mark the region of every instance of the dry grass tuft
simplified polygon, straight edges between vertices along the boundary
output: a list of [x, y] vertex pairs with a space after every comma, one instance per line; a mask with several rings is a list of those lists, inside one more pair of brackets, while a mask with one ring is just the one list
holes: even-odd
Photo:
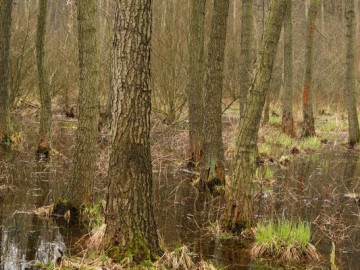
[[171, 252], [167, 251], [163, 254], [163, 255], [155, 264], [155, 266], [159, 269], [175, 269], [173, 270], [180, 269], [193, 269], [194, 265], [195, 265], [191, 258], [192, 254], [186, 246], [185, 245]]
[[86, 241], [88, 249], [95, 250], [100, 250], [100, 249], [102, 245], [105, 234], [106, 228], [106, 224], [101, 225], [101, 226], [94, 229], [93, 230], [88, 240]]
[[54, 204], [51, 204], [51, 205], [40, 207], [34, 210], [34, 214], [39, 216], [46, 217], [50, 217], [53, 212], [54, 208]]
[[167, 251], [154, 265], [155, 269], [164, 270], [168, 269], [179, 270], [184, 270], [182, 269], [191, 270], [214, 270], [218, 269], [211, 263], [206, 261], [201, 261], [195, 264], [192, 259], [193, 254], [189, 250], [185, 245], [171, 252]]

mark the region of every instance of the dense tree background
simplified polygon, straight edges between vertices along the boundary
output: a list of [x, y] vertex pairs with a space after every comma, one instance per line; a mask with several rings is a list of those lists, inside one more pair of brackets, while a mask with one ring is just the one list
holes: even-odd
[[[349, 141], [351, 147], [359, 141], [357, 106], [358, 53], [360, 1], [343, 0], [252, 0], [155, 0], [119, 1], [101, 0], [56, 0], [0, 1], [0, 32], [3, 37], [0, 47], [0, 139], [7, 144], [13, 137], [10, 115], [24, 119], [33, 117], [40, 122], [40, 137], [51, 142], [51, 128], [50, 115], [60, 121], [74, 112], [76, 116], [72, 127], [78, 133], [69, 157], [72, 166], [67, 187], [69, 200], [76, 206], [92, 204], [95, 193], [94, 188], [101, 173], [104, 180], [96, 194], [107, 198], [108, 245], [119, 247], [122, 255], [132, 248], [146, 248], [135, 259], [153, 259], [161, 253], [152, 201], [152, 166], [154, 161], [168, 162], [178, 144], [176, 161], [172, 166], [200, 179], [208, 185], [211, 177], [226, 190], [226, 182], [232, 181], [231, 190], [224, 191], [227, 202], [222, 225], [233, 231], [254, 225], [252, 181], [255, 177], [259, 155], [258, 144], [265, 136], [257, 136], [262, 124], [264, 130], [271, 125], [271, 116], [283, 117], [283, 131], [296, 140], [317, 135], [315, 129], [319, 115], [335, 112], [334, 118], [348, 119]], [[151, 128], [162, 128], [162, 138], [155, 133], [150, 133]], [[163, 156], [152, 159], [154, 147]], [[231, 132], [222, 133], [222, 128], [231, 126]], [[137, 29], [127, 32], [129, 23]], [[137, 9], [129, 5], [130, 1], [139, 5]], [[182, 132], [187, 135], [175, 137]]]
[[[153, 3], [153, 23], [152, 58], [153, 96], [154, 100], [153, 112], [169, 123], [184, 120], [186, 108], [186, 91], [189, 79], [188, 69], [189, 63], [189, 39], [190, 1], [160, 0]], [[315, 34], [316, 41], [314, 50], [315, 62], [313, 67], [314, 95], [314, 113], [324, 108], [345, 108], [346, 103], [345, 94], [346, 42], [344, 35], [346, 27], [345, 13], [345, 4], [341, 1], [321, 1], [317, 21], [318, 27]], [[53, 113], [62, 112], [77, 104], [78, 87], [77, 42], [77, 31], [76, 8], [74, 1], [60, 0], [48, 2], [48, 26], [45, 41], [46, 58], [45, 63], [50, 88], [53, 94]], [[10, 57], [10, 88], [12, 108], [28, 103], [39, 104], [36, 70], [35, 43], [36, 35], [37, 7], [34, 0], [25, 0], [13, 5], [13, 18]], [[232, 0], [230, 4], [226, 50], [225, 52], [224, 108], [238, 95], [240, 80], [239, 74], [241, 30], [242, 0]], [[293, 54], [294, 94], [295, 106], [301, 107], [304, 70], [305, 36], [307, 1], [293, 1], [292, 13], [293, 31]], [[100, 84], [102, 112], [106, 108], [110, 77], [109, 76], [111, 39], [114, 5], [111, 1], [98, 1], [99, 17]], [[270, 94], [271, 108], [280, 101], [282, 56], [278, 52]], [[253, 8], [254, 16], [254, 45], [258, 49], [262, 36], [263, 0], [255, 0]], [[205, 43], [209, 41], [210, 22], [212, 11], [212, 1], [207, 1], [206, 6], [205, 31]], [[283, 35], [281, 37], [278, 51], [283, 49]], [[360, 4], [355, 0], [355, 11], [360, 10]], [[301, 115], [294, 114], [297, 122]], [[359, 22], [356, 26], [358, 32]]]

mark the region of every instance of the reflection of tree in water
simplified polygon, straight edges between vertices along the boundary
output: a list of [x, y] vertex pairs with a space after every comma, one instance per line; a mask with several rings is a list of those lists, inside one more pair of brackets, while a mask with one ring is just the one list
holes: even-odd
[[58, 228], [51, 219], [47, 220], [41, 220], [28, 213], [17, 213], [13, 217], [4, 223], [3, 222], [1, 248], [1, 260], [3, 269], [25, 269], [29, 262], [32, 261], [46, 263], [54, 262], [59, 257], [61, 257], [61, 253], [65, 252], [66, 247], [63, 238], [60, 233]]
[[[25, 269], [30, 261], [37, 261], [47, 263], [54, 261], [57, 257], [61, 256], [59, 250], [65, 251], [65, 246], [63, 238], [60, 234], [59, 229], [51, 219], [40, 219], [30, 212], [35, 208], [49, 203], [49, 184], [53, 177], [51, 168], [51, 164], [41, 164], [34, 161], [33, 154], [26, 156], [21, 152], [13, 151], [2, 157], [0, 169], [5, 166], [8, 174], [11, 175], [11, 179], [7, 179], [7, 183], [11, 183], [16, 187], [14, 192], [9, 192], [2, 197], [1, 210], [1, 223], [2, 227], [0, 231], [1, 241], [1, 262], [0, 269]], [[3, 176], [4, 170], [1, 170]]]

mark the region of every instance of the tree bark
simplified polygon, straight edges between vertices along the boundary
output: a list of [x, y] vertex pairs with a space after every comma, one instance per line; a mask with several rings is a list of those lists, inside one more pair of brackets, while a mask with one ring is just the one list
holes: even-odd
[[347, 25], [347, 31], [346, 36], [347, 46], [346, 65], [347, 63], [346, 78], [346, 88], [347, 106], [348, 114], [349, 136], [349, 144], [351, 148], [358, 142], [360, 138], [358, 117], [357, 112], [356, 103], [357, 105], [356, 84], [356, 61], [355, 54], [356, 56], [355, 39], [355, 31], [356, 27], [354, 7], [354, 0], [346, 0], [346, 13], [345, 13]]
[[226, 41], [227, 24], [227, 20], [229, 9], [229, 0], [219, 0], [214, 2], [209, 45], [208, 50], [208, 61], [206, 69], [204, 88], [205, 95], [204, 128], [204, 138], [201, 177], [201, 186], [204, 188], [205, 184], [214, 183], [220, 183], [224, 181], [224, 154], [222, 138], [222, 123], [221, 118], [222, 114], [222, 110], [221, 106], [224, 74], [223, 75], [224, 65], [224, 57]]
[[270, 6], [263, 38], [259, 57], [256, 65], [254, 81], [250, 88], [246, 104], [244, 110], [243, 118], [239, 125], [236, 143], [236, 150], [232, 175], [231, 180], [231, 187], [229, 197], [222, 218], [222, 223], [225, 228], [236, 231], [251, 227], [254, 223], [253, 210], [253, 180], [256, 168], [257, 144], [258, 134], [262, 111], [269, 86], [278, 42], [283, 22], [284, 15], [287, 3], [287, 0], [273, 0]]
[[92, 201], [93, 189], [95, 174], [97, 155], [98, 125], [99, 113], [99, 57], [97, 35], [97, 13], [96, 0], [77, 0], [78, 14], [79, 63], [80, 69], [80, 84], [78, 106], [79, 110], [78, 115], [78, 128], [77, 132], [72, 177], [69, 187], [69, 202], [78, 208], [81, 204], [89, 205]]
[[293, 114], [293, 53], [292, 30], [292, 17], [291, 19], [292, 11], [292, 1], [288, 0], [287, 7], [284, 20], [284, 90], [282, 100], [282, 132], [292, 137], [296, 136], [295, 132]]
[[263, 112], [262, 125], [265, 126], [269, 124], [270, 106], [270, 92], [268, 92], [265, 100], [265, 103]]
[[253, 8], [253, 0], [242, 0], [242, 12], [241, 35], [241, 47], [240, 70], [240, 92], [239, 96], [240, 100], [240, 116], [243, 112], [243, 109], [245, 105], [247, 93], [251, 82], [251, 78], [253, 66], [254, 56], [254, 31]]
[[36, 48], [37, 65], [38, 75], [38, 79], [40, 95], [40, 101], [41, 105], [40, 110], [40, 125], [39, 138], [48, 143], [51, 143], [52, 112], [51, 109], [51, 96], [48, 81], [46, 75], [46, 71], [44, 65], [45, 52], [44, 48], [44, 44], [46, 32], [47, 6], [48, 0], [40, 0], [39, 3], [38, 20], [37, 25]]
[[202, 155], [204, 107], [203, 86], [205, 63], [204, 49], [205, 19], [205, 8], [206, 0], [192, 0], [191, 13], [190, 29], [189, 58], [190, 62], [189, 69], [190, 81], [187, 94], [188, 98], [189, 114], [189, 141], [190, 165], [199, 165]]
[[303, 101], [303, 130], [302, 137], [309, 137], [315, 135], [315, 129], [313, 112], [312, 103], [312, 73], [314, 57], [314, 38], [316, 27], [316, 19], [320, 2], [320, 0], [311, 0], [310, 7], [309, 7], [307, 24], [306, 31], [306, 41], [305, 64], [305, 76], [304, 80]]
[[0, 32], [1, 36], [0, 49], [0, 143], [7, 143], [11, 142], [11, 129], [10, 112], [9, 99], [10, 95], [9, 90], [9, 66], [10, 56], [9, 58], [10, 50], [11, 29], [12, 17], [12, 0], [2, 0], [0, 3]]
[[135, 1], [117, 0], [115, 19], [113, 44], [112, 79], [113, 98], [112, 111], [110, 160], [108, 174], [109, 180], [106, 211], [106, 235], [105, 248], [110, 250], [109, 255], [114, 259], [118, 261], [127, 256], [132, 256], [133, 260], [138, 261], [153, 259], [160, 254], [156, 223], [154, 218], [152, 198], [152, 170], [149, 139], [150, 127], [151, 94], [150, 83], [151, 15], [151, 0], [139, 0]]

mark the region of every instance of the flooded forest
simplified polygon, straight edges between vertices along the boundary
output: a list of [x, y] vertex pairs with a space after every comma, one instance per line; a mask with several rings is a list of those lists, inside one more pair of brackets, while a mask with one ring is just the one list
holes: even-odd
[[360, 0], [29, 0], [0, 0], [0, 270], [51, 269], [111, 270], [118, 269], [203, 270], [226, 269], [331, 269], [360, 269], [360, 135], [358, 105], [360, 9]]

